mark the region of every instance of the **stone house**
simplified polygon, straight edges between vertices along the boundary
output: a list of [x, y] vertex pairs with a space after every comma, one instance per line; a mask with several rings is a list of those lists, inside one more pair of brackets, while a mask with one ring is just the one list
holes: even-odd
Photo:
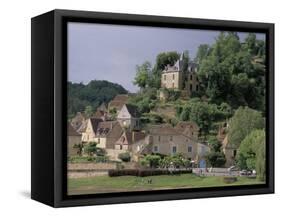
[[115, 149], [117, 150], [121, 150], [132, 151], [132, 145], [137, 142], [144, 139], [145, 138], [145, 134], [144, 132], [136, 131], [126, 131], [125, 133], [124, 131], [122, 135], [115, 144]]
[[140, 115], [136, 107], [132, 105], [126, 104], [124, 104], [122, 108], [119, 112], [117, 116], [117, 120], [123, 128], [130, 129], [130, 130], [137, 129], [140, 127], [140, 121], [139, 119]]
[[182, 133], [182, 134], [187, 136], [195, 140], [198, 140], [199, 131], [199, 127], [198, 126], [195, 122], [189, 121], [182, 121], [178, 123], [175, 127], [175, 129]]
[[133, 145], [133, 152], [136, 154], [141, 154], [140, 152], [144, 151], [146, 153], [157, 153], [165, 155], [171, 155], [175, 154], [180, 153], [191, 160], [195, 160], [197, 155], [197, 141], [183, 134], [171, 126], [163, 124], [164, 125], [158, 125], [152, 126], [147, 133], [146, 137], [142, 140]]
[[68, 134], [67, 141], [67, 156], [73, 156], [79, 154], [79, 150], [76, 146], [75, 148], [74, 145], [82, 143], [81, 142], [81, 134], [76, 131], [70, 123], [68, 123], [68, 127], [67, 136]]
[[116, 142], [121, 136], [123, 132], [123, 130], [121, 126], [118, 121], [103, 121], [102, 119], [96, 118], [89, 118], [88, 121], [87, 127], [85, 131], [82, 135], [82, 141], [83, 143], [96, 142], [98, 147], [106, 149], [112, 149], [116, 148], [114, 146]]
[[[183, 95], [187, 95], [190, 96], [193, 92], [197, 92], [199, 89], [199, 83], [198, 79], [197, 72], [198, 67], [197, 64], [190, 62], [185, 68], [184, 59], [184, 54], [183, 52], [180, 58], [173, 66], [169, 65], [168, 64], [162, 72], [161, 79], [161, 87], [163, 88], [182, 91]], [[160, 98], [162, 97], [163, 98], [168, 97], [163, 94], [165, 93], [160, 91]]]
[[95, 139], [97, 135], [97, 131], [99, 123], [103, 121], [102, 119], [98, 118], [89, 118], [87, 121], [86, 127], [84, 132], [82, 134], [82, 142], [85, 143], [91, 142], [95, 141]]
[[115, 148], [115, 144], [121, 136], [123, 132], [123, 130], [121, 126], [118, 121], [103, 121], [105, 122], [101, 122], [98, 124], [96, 137], [93, 141], [97, 142], [97, 147], [103, 148], [106, 149], [113, 149]]

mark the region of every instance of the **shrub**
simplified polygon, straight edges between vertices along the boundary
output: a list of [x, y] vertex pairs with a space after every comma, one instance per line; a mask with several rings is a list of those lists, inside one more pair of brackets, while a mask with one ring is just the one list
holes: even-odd
[[124, 162], [130, 162], [131, 158], [130, 153], [126, 152], [124, 153], [120, 153], [118, 156], [118, 158]]
[[123, 170], [117, 169], [113, 169], [108, 171], [108, 175], [111, 177], [122, 176], [133, 176], [144, 177], [148, 176], [165, 175], [170, 175], [185, 174], [192, 173], [192, 170], [174, 170], [176, 171], [162, 170], [144, 169], [121, 169]]
[[237, 177], [223, 177], [223, 179], [224, 183], [229, 184], [233, 183], [237, 181]]

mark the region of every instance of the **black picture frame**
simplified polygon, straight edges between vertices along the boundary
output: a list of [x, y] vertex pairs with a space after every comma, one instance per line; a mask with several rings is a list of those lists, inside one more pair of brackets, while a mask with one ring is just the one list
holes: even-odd
[[[62, 10], [54, 10], [33, 18], [31, 24], [31, 40], [32, 62], [31, 66], [32, 76], [32, 119], [31, 170], [32, 174], [31, 181], [31, 198], [54, 207], [62, 207], [88, 205], [140, 202], [197, 198], [204, 198], [245, 195], [274, 193], [274, 23], [263, 23], [185, 18], [124, 14], [80, 11]], [[77, 22], [82, 22], [145, 26], [215, 30], [266, 33], [266, 65], [268, 72], [266, 79], [266, 109], [267, 113], [266, 126], [267, 139], [266, 162], [267, 175], [266, 184], [258, 185], [202, 188], [194, 189], [179, 189], [158, 191], [115, 193], [69, 196], [66, 193], [67, 184], [66, 175], [66, 165], [67, 157], [66, 153], [67, 121], [66, 115], [67, 107], [67, 32], [66, 25], [68, 21]]]

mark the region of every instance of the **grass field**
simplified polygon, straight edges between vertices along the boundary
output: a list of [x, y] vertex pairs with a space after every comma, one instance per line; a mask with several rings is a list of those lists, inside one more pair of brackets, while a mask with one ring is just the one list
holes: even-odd
[[[135, 191], [156, 190], [164, 189], [183, 188], [190, 188], [209, 187], [222, 186], [241, 185], [262, 184], [264, 183], [255, 179], [251, 179], [246, 177], [238, 177], [238, 181], [231, 184], [227, 184], [223, 182], [223, 177], [214, 176], [210, 177], [199, 177], [192, 174], [184, 174], [175, 176], [167, 175], [155, 176], [147, 177], [143, 177], [125, 176], [115, 177], [101, 176], [85, 178], [80, 178], [68, 179], [68, 195], [81, 194], [92, 194], [96, 193], [117, 192]], [[151, 178], [152, 182], [148, 183]]]

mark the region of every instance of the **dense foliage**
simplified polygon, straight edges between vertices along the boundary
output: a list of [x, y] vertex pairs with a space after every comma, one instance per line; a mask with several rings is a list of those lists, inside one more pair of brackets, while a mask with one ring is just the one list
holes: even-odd
[[241, 43], [237, 34], [232, 32], [222, 32], [217, 38], [213, 46], [211, 47], [204, 45], [199, 47], [196, 61], [200, 63], [199, 70], [199, 75], [201, 94], [206, 94], [211, 101], [220, 104], [225, 102], [232, 106], [232, 108], [237, 108], [240, 106], [248, 106], [252, 108], [264, 111], [265, 95], [265, 45], [263, 40], [257, 40], [255, 34], [249, 34], [243, 43]]
[[93, 80], [87, 84], [77, 83], [68, 82], [68, 112], [69, 118], [77, 113], [75, 112], [87, 111], [85, 112], [90, 113], [96, 109], [99, 105], [103, 103], [107, 103], [111, 100], [118, 94], [126, 94], [127, 90], [122, 87], [121, 85], [113, 83], [107, 81]]
[[238, 159], [237, 158], [238, 164], [238, 166], [242, 169], [256, 170], [258, 178], [263, 181], [265, 180], [265, 149], [265, 131], [263, 130], [254, 130], [243, 140], [239, 148]]
[[251, 109], [247, 107], [239, 107], [236, 111], [234, 115], [231, 119], [229, 125], [229, 134], [228, 140], [229, 138], [229, 143], [233, 145], [235, 147], [239, 147], [240, 144], [246, 136], [250, 134], [252, 130], [259, 129], [263, 129], [265, 125], [261, 112]]

